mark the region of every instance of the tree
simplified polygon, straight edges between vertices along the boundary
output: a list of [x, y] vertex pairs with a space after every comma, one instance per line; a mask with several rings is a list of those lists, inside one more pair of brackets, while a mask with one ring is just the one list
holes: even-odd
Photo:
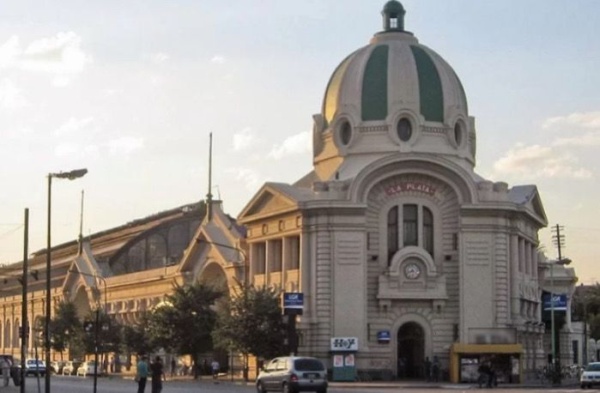
[[238, 283], [237, 290], [232, 297], [224, 301], [219, 310], [217, 325], [213, 335], [216, 344], [221, 348], [241, 353], [246, 360], [250, 353], [259, 358], [270, 358], [285, 353], [285, 343], [286, 331], [282, 316], [279, 292], [275, 289], [262, 286], [257, 288], [253, 285]]
[[577, 288], [574, 295], [572, 303], [572, 315], [574, 320], [587, 321], [590, 327], [589, 336], [596, 340], [600, 339], [600, 284], [596, 283], [595, 285], [583, 286]]
[[97, 340], [99, 353], [103, 353], [117, 351], [121, 343], [121, 329], [119, 324], [113, 320], [103, 311], [101, 309], [97, 310], [92, 310], [86, 317], [82, 326], [84, 326], [83, 343], [85, 350], [87, 354], [95, 353], [96, 343], [96, 338]]
[[154, 345], [184, 355], [190, 355], [197, 366], [198, 358], [201, 353], [212, 350], [212, 333], [216, 321], [215, 302], [222, 296], [222, 292], [208, 285], [201, 283], [196, 283], [186, 286], [175, 285], [173, 294], [166, 296], [166, 302], [159, 306], [149, 315], [148, 324], [149, 334]]
[[77, 314], [77, 310], [75, 304], [71, 302], [61, 301], [58, 305], [55, 311], [55, 316], [50, 322], [50, 326], [51, 346], [53, 350], [61, 353], [61, 359], [65, 350], [69, 347], [72, 356], [81, 353], [82, 347], [81, 342], [83, 329], [81, 323]]
[[122, 327], [122, 347], [127, 355], [136, 354], [144, 354], [152, 352], [157, 348], [153, 344], [150, 334], [149, 327], [149, 314], [144, 313], [139, 323], [131, 325], [126, 325]]

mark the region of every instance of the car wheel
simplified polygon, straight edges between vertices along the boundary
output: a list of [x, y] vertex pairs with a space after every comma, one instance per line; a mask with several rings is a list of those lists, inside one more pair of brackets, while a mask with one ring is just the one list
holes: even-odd
[[324, 389], [318, 390], [317, 393], [327, 393], [327, 389], [326, 388]]
[[257, 392], [258, 393], [266, 393], [267, 391], [264, 387], [262, 381], [258, 381], [256, 386]]

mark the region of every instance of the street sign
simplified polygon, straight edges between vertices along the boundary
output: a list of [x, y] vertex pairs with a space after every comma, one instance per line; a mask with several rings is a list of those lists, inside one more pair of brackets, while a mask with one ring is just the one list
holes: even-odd
[[552, 294], [552, 301], [550, 300], [551, 294], [547, 292], [543, 294], [543, 311], [550, 311], [554, 308], [554, 311], [567, 311], [567, 294]]
[[304, 301], [303, 293], [295, 292], [287, 292], [283, 294], [283, 305], [284, 315], [302, 315], [303, 311], [303, 307]]

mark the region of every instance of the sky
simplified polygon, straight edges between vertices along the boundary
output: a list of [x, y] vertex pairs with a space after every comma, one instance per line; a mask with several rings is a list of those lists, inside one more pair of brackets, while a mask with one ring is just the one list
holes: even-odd
[[[313, 114], [319, 113], [326, 85], [335, 67], [351, 52], [367, 44], [373, 34], [381, 30], [382, 1], [348, 0], [305, 0], [293, 2], [274, 0], [81, 1], [77, 0], [3, 0], [0, 13], [0, 264], [21, 261], [24, 253], [24, 210], [29, 209], [29, 253], [46, 248], [47, 174], [87, 167], [88, 175], [74, 181], [54, 179], [52, 185], [52, 245], [74, 240], [80, 231], [81, 201], [84, 193], [83, 233], [88, 235], [163, 211], [204, 199], [208, 191], [208, 134], [213, 133], [213, 196], [223, 200], [224, 210], [235, 218], [265, 181], [292, 183], [312, 169], [311, 136]], [[600, 244], [600, 211], [598, 207], [600, 167], [600, 1], [516, 0], [492, 1], [448, 0], [405, 0], [405, 27], [425, 45], [435, 50], [454, 68], [466, 90], [470, 115], [475, 117], [477, 132], [477, 173], [488, 179], [513, 185], [537, 184], [550, 226], [560, 225], [566, 240], [562, 255], [571, 258], [581, 283], [600, 282], [595, 245]], [[549, 228], [540, 231], [540, 240], [549, 259], [558, 257]]]

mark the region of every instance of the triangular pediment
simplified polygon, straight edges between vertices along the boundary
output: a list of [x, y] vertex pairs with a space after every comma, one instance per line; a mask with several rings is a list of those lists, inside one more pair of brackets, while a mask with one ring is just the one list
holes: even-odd
[[539, 194], [536, 189], [535, 194], [531, 200], [529, 202], [529, 208], [542, 220], [546, 223], [547, 223], [547, 219], [545, 211]]
[[547, 226], [547, 217], [538, 191], [536, 185], [526, 185], [524, 186], [516, 186], [511, 189], [509, 194], [510, 196], [510, 200], [518, 205], [541, 223], [543, 226]]
[[241, 220], [246, 217], [258, 215], [268, 215], [274, 213], [285, 212], [291, 210], [296, 209], [298, 205], [298, 201], [274, 187], [266, 185], [256, 194], [242, 211], [239, 216], [240, 221]]

